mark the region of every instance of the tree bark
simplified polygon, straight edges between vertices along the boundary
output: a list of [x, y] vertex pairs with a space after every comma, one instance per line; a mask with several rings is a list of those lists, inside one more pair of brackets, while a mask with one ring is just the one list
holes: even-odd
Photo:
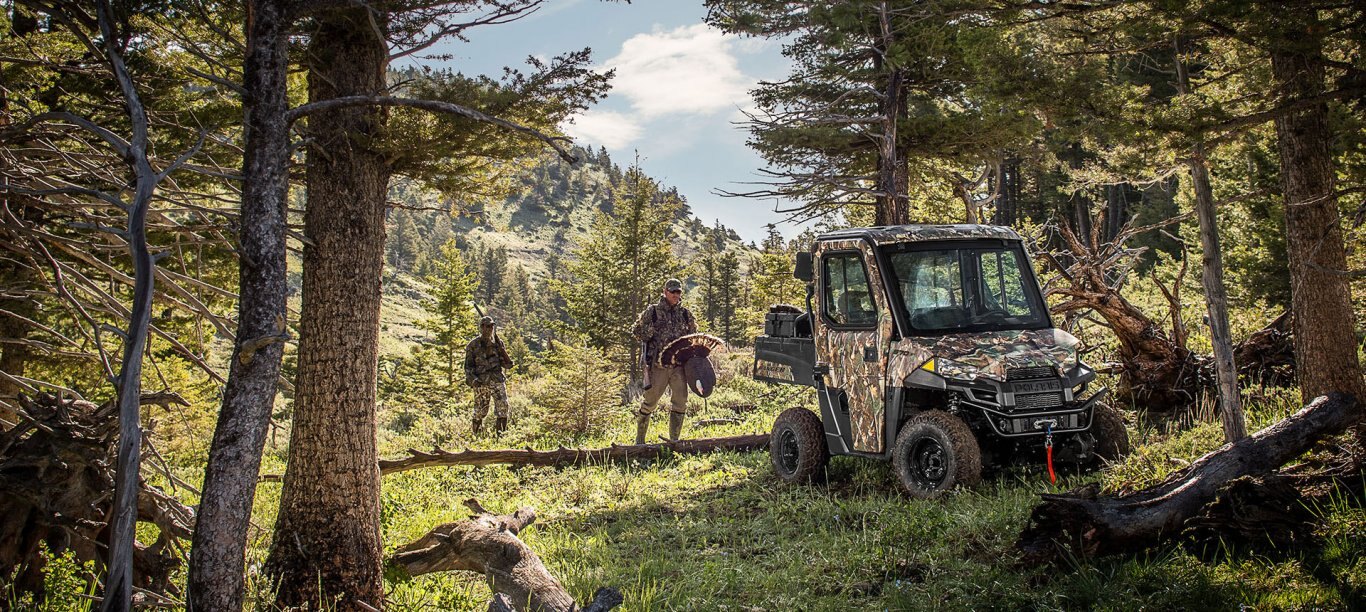
[[1234, 442], [1247, 436], [1246, 419], [1241, 405], [1237, 371], [1228, 317], [1227, 294], [1223, 278], [1222, 255], [1210, 180], [1202, 145], [1198, 145], [1189, 164], [1196, 197], [1196, 207], [1202, 251], [1202, 278], [1208, 310], [1219, 399], [1219, 415], [1226, 442]]
[[286, 333], [286, 204], [289, 161], [289, 131], [284, 116], [287, 106], [287, 17], [281, 0], [251, 0], [244, 74], [245, 99], [243, 185], [239, 239], [239, 279], [238, 328], [222, 404], [206, 464], [199, 526], [194, 532], [189, 571], [187, 605], [190, 610], [240, 610], [243, 606], [245, 553], [249, 522], [263, 448], [276, 393]]
[[[1362, 373], [1358, 361], [1354, 322], [1340, 214], [1334, 191], [1334, 168], [1328, 140], [1334, 136], [1327, 126], [1327, 106], [1323, 102], [1295, 107], [1275, 117], [1282, 189], [1285, 201], [1287, 248], [1290, 272], [1296, 369], [1303, 399], [1336, 391], [1363, 397]], [[1278, 96], [1287, 101], [1317, 97], [1323, 93], [1325, 77], [1318, 16], [1311, 10], [1285, 11], [1285, 29], [1271, 58]]]
[[1317, 399], [1291, 416], [1253, 435], [1208, 454], [1160, 484], [1145, 490], [1114, 498], [1100, 498], [1095, 484], [1061, 495], [1044, 495], [1042, 503], [1033, 510], [1028, 525], [1018, 538], [1016, 545], [1024, 554], [1026, 562], [1058, 561], [1073, 556], [1098, 556], [1142, 550], [1180, 532], [1186, 522], [1214, 499], [1221, 487], [1239, 477], [1266, 474], [1302, 454], [1317, 440], [1342, 431], [1360, 419], [1362, 408], [1352, 396], [1335, 393]]
[[[527, 506], [509, 515], [491, 515], [476, 500], [470, 499], [464, 503], [475, 514], [468, 520], [440, 525], [422, 537], [398, 549], [387, 561], [388, 567], [403, 578], [434, 572], [460, 570], [479, 572], [487, 577], [490, 589], [495, 593], [495, 608], [543, 612], [573, 612], [580, 609], [561, 582], [550, 574], [534, 551], [518, 538], [518, 534], [535, 520], [535, 511]], [[588, 609], [607, 610], [621, 603], [621, 595], [610, 589], [599, 589]]]
[[[898, 121], [908, 113], [905, 89], [905, 69], [891, 66], [881, 101], [881, 128], [878, 139], [877, 201], [875, 215], [875, 224], [879, 226], [909, 224], [908, 172], [905, 145], [901, 144], [898, 135]], [[886, 56], [894, 44], [890, 11], [885, 2], [879, 4], [879, 50], [882, 56]], [[889, 69], [879, 57], [880, 69], [885, 70]]]
[[[287, 471], [266, 572], [277, 579], [277, 603], [287, 606], [315, 605], [339, 596], [340, 608], [383, 607], [375, 412], [381, 275], [384, 251], [384, 213], [390, 171], [382, 155], [369, 145], [383, 133], [387, 112], [374, 106], [337, 106], [309, 115], [305, 231], [312, 244], [305, 245], [298, 371]], [[313, 102], [346, 96], [373, 96], [384, 93], [388, 51], [384, 35], [387, 25], [385, 14], [365, 6], [333, 10], [316, 16], [307, 52], [309, 99]]]

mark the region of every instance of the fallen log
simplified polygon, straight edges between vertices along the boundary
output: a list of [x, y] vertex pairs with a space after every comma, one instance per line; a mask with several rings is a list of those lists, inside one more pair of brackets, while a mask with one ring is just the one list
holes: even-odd
[[[379, 461], [380, 474], [385, 475], [419, 468], [463, 465], [478, 466], [493, 465], [556, 466], [594, 464], [621, 461], [655, 459], [665, 452], [680, 455], [703, 454], [722, 451], [745, 452], [768, 450], [769, 433], [749, 435], [672, 441], [665, 440], [659, 443], [636, 445], [612, 445], [606, 448], [586, 449], [559, 447], [553, 450], [515, 449], [466, 450], [453, 452], [438, 448], [426, 452], [408, 448], [409, 457]], [[273, 482], [282, 480], [279, 474], [267, 474], [260, 477], [262, 481]]]
[[410, 457], [379, 461], [381, 473], [388, 474], [426, 467], [464, 465], [491, 465], [498, 464], [540, 466], [557, 466], [591, 464], [657, 458], [666, 451], [680, 455], [702, 454], [725, 451], [745, 452], [768, 449], [769, 433], [751, 435], [671, 441], [664, 441], [655, 444], [625, 445], [614, 444], [609, 447], [596, 449], [582, 449], [559, 447], [553, 450], [517, 449], [467, 450], [456, 452], [437, 449], [427, 452], [409, 449]]
[[386, 561], [387, 575], [396, 580], [405, 580], [413, 576], [440, 571], [466, 570], [484, 574], [495, 596], [489, 610], [512, 610], [538, 612], [570, 612], [582, 610], [609, 610], [622, 602], [621, 594], [613, 589], [598, 589], [592, 603], [580, 609], [559, 580], [549, 573], [537, 555], [517, 535], [535, 521], [536, 514], [532, 508], [524, 507], [510, 514], [495, 515], [485, 510], [477, 500], [470, 499], [463, 502], [474, 514], [467, 520], [443, 524], [434, 528], [422, 537], [398, 549]]
[[1042, 503], [1034, 508], [1028, 523], [1015, 544], [1026, 562], [1053, 562], [1072, 556], [1091, 557], [1142, 550], [1180, 533], [1184, 525], [1214, 499], [1224, 485], [1240, 477], [1264, 475], [1306, 452], [1316, 440], [1342, 432], [1361, 419], [1361, 407], [1352, 396], [1334, 393], [1319, 398], [1287, 418], [1251, 436], [1211, 452], [1152, 488], [1117, 497], [1099, 497], [1099, 486], [1094, 484], [1059, 495], [1044, 495]]

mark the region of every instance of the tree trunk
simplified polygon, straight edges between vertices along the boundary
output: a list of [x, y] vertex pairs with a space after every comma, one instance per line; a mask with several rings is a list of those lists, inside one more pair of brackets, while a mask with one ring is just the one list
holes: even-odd
[[[1226, 442], [1235, 442], [1247, 436], [1245, 417], [1241, 404], [1233, 344], [1229, 327], [1226, 289], [1223, 278], [1222, 253], [1210, 178], [1203, 141], [1195, 145], [1188, 163], [1196, 199], [1195, 206], [1202, 249], [1202, 279], [1207, 305], [1219, 397], [1220, 419]], [[1182, 49], [1183, 41], [1179, 37], [1176, 44], [1177, 91], [1184, 95], [1188, 90], [1189, 76]]]
[[[907, 114], [907, 102], [905, 92], [905, 69], [893, 67], [888, 75], [881, 102], [881, 131], [878, 135], [877, 202], [875, 214], [875, 224], [879, 226], [909, 224], [908, 172], [905, 146], [898, 139], [899, 120]], [[880, 50], [884, 56], [894, 46], [890, 10], [885, 2], [879, 4]], [[884, 63], [879, 68], [887, 69]]]
[[1016, 545], [1024, 554], [1024, 561], [1031, 563], [1132, 552], [1144, 549], [1180, 532], [1187, 520], [1197, 515], [1226, 483], [1240, 477], [1266, 474], [1302, 454], [1317, 440], [1342, 431], [1360, 419], [1361, 407], [1351, 396], [1336, 393], [1317, 399], [1293, 415], [1249, 437], [1223, 447], [1205, 456], [1160, 484], [1145, 490], [1115, 498], [1100, 498], [1095, 484], [1061, 495], [1044, 495], [1042, 503], [1033, 510], [1028, 525], [1018, 538]]
[[[278, 580], [277, 603], [290, 606], [315, 604], [340, 596], [340, 608], [381, 607], [383, 598], [379, 522], [379, 472], [377, 468], [375, 407], [381, 276], [385, 231], [383, 222], [389, 172], [382, 155], [368, 147], [383, 132], [386, 114], [381, 108], [362, 106], [321, 111], [310, 116], [307, 132], [313, 142], [308, 154], [305, 232], [312, 243], [305, 246], [296, 396], [288, 462], [274, 538], [265, 570]], [[310, 101], [354, 95], [377, 95], [384, 91], [388, 51], [383, 14], [362, 6], [317, 14], [308, 49]]]
[[[1307, 399], [1336, 390], [1362, 397], [1363, 387], [1355, 337], [1355, 329], [1340, 214], [1334, 190], [1334, 168], [1328, 142], [1333, 135], [1327, 127], [1325, 102], [1290, 109], [1275, 118], [1282, 190], [1285, 200], [1286, 228], [1293, 315], [1293, 338], [1302, 397]], [[1288, 27], [1283, 37], [1285, 45], [1272, 52], [1272, 70], [1280, 98], [1285, 101], [1315, 97], [1323, 93], [1325, 79], [1318, 17], [1312, 10], [1284, 12]]]
[[1229, 326], [1226, 289], [1223, 279], [1222, 254], [1208, 169], [1204, 157], [1203, 145], [1197, 147], [1189, 164], [1196, 195], [1196, 207], [1202, 251], [1202, 278], [1208, 310], [1211, 338], [1219, 397], [1219, 415], [1226, 442], [1235, 442], [1247, 436], [1246, 421], [1241, 404], [1234, 349]]
[[287, 297], [285, 219], [289, 157], [289, 130], [285, 121], [287, 62], [287, 20], [280, 0], [252, 0], [247, 7], [251, 15], [244, 79], [246, 89], [244, 175], [239, 236], [239, 282], [238, 329], [219, 418], [209, 452], [200, 506], [201, 520], [194, 533], [189, 570], [187, 607], [192, 610], [240, 610], [243, 604], [245, 548], [263, 447], [274, 403], [284, 346]]
[[[518, 538], [518, 534], [535, 520], [535, 511], [527, 506], [509, 515], [491, 515], [476, 500], [470, 499], [464, 503], [475, 514], [467, 520], [439, 525], [422, 537], [398, 549], [387, 561], [387, 565], [405, 578], [433, 572], [461, 570], [478, 572], [485, 575], [500, 607], [491, 608], [547, 612], [574, 612], [580, 609], [561, 582], [551, 575], [534, 551]], [[598, 589], [592, 602], [582, 610], [608, 610], [621, 603], [621, 595], [613, 589]]]

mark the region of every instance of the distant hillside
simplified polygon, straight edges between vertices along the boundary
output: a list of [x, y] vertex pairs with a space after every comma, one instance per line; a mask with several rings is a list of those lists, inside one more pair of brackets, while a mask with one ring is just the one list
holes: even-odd
[[[568, 257], [590, 226], [597, 211], [612, 212], [614, 194], [623, 189], [623, 169], [611, 160], [605, 148], [595, 153], [576, 147], [573, 153], [582, 160], [572, 166], [550, 153], [529, 161], [511, 177], [511, 194], [504, 199], [459, 204], [443, 200], [436, 194], [423, 191], [411, 184], [398, 185], [394, 190], [395, 203], [408, 208], [394, 208], [389, 217], [389, 266], [411, 273], [421, 252], [431, 252], [453, 235], [462, 246], [505, 247], [510, 263], [520, 263], [535, 280], [544, 277], [547, 257], [552, 254]], [[684, 202], [674, 223], [675, 253], [685, 260], [691, 259], [704, 237], [718, 230], [694, 216], [683, 195], [670, 186], [664, 190]], [[720, 225], [727, 247], [752, 252], [735, 231]], [[453, 217], [443, 211], [456, 209]]]
[[[406, 352], [406, 347], [424, 336], [412, 323], [423, 316], [419, 301], [425, 296], [426, 284], [420, 279], [427, 269], [426, 264], [446, 241], [453, 237], [461, 250], [470, 253], [489, 250], [505, 251], [508, 270], [521, 268], [535, 287], [548, 276], [548, 266], [569, 259], [599, 211], [612, 212], [614, 195], [625, 189], [623, 169], [601, 147], [596, 153], [576, 147], [573, 152], [581, 161], [571, 166], [550, 152], [510, 168], [508, 196], [456, 203], [410, 182], [398, 182], [390, 189], [394, 206], [388, 217], [388, 232], [382, 350], [387, 353]], [[710, 226], [694, 216], [683, 195], [671, 186], [662, 189], [683, 203], [673, 224], [673, 246], [679, 259], [690, 262], [706, 237], [720, 235], [728, 250], [736, 250], [745, 264], [757, 250], [743, 242], [735, 231], [720, 225]]]

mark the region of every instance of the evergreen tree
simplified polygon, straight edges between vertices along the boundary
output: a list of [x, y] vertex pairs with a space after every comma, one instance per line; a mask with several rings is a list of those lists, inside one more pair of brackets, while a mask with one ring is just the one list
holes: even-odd
[[569, 280], [559, 284], [568, 312], [579, 325], [589, 344], [605, 353], [634, 381], [638, 375], [639, 347], [629, 333], [637, 315], [656, 297], [664, 279], [677, 274], [680, 267], [673, 254], [671, 225], [679, 203], [674, 199], [662, 195], [657, 184], [636, 165], [627, 171], [623, 191], [616, 201], [613, 215], [600, 213], [569, 266]]
[[431, 347], [444, 356], [444, 372], [448, 389], [454, 389], [457, 381], [464, 377], [457, 364], [462, 364], [464, 346], [473, 335], [476, 327], [475, 312], [471, 307], [475, 284], [472, 274], [467, 271], [463, 257], [452, 241], [448, 241], [440, 248], [440, 257], [434, 260], [435, 272], [425, 279], [432, 287], [432, 297], [421, 304], [430, 316], [418, 323], [420, 327], [435, 337]]

